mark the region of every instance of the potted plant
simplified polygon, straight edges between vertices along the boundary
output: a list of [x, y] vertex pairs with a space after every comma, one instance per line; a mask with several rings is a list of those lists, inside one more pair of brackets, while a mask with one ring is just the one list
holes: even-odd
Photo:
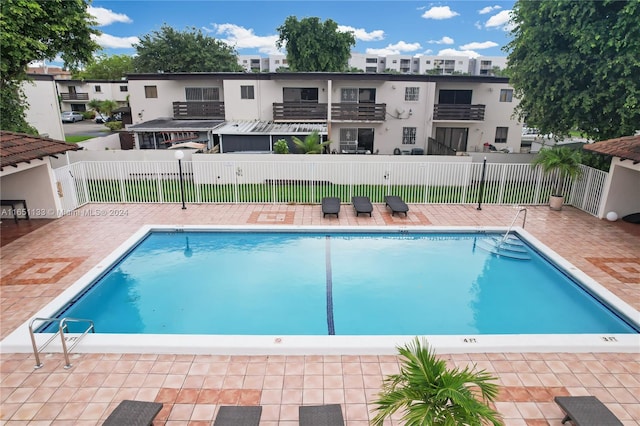
[[284, 139], [278, 139], [274, 144], [274, 150], [276, 154], [288, 154], [289, 152], [289, 148], [286, 140]]
[[564, 203], [564, 183], [567, 177], [571, 179], [579, 177], [581, 173], [580, 163], [581, 157], [580, 151], [566, 147], [561, 147], [557, 148], [552, 148], [542, 149], [535, 158], [532, 163], [532, 167], [541, 166], [542, 170], [545, 175], [552, 175], [555, 182], [553, 191], [550, 196], [549, 205], [552, 210], [561, 210]]
[[371, 423], [377, 426], [383, 425], [385, 419], [399, 410], [404, 410], [402, 421], [407, 426], [429, 425], [438, 426], [461, 425], [482, 425], [486, 424], [503, 425], [500, 415], [488, 405], [494, 401], [498, 393], [498, 385], [490, 382], [497, 379], [484, 370], [476, 371], [475, 367], [461, 369], [454, 367], [449, 369], [445, 361], [437, 358], [435, 354], [429, 347], [426, 341], [421, 342], [416, 336], [414, 341], [397, 349], [403, 358], [399, 373], [388, 376], [383, 383], [383, 388], [379, 394], [374, 411], [378, 411]]

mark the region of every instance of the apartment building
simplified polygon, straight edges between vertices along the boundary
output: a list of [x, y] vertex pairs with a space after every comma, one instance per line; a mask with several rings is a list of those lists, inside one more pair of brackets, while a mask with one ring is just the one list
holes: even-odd
[[76, 111], [81, 112], [89, 110], [88, 104], [91, 100], [96, 99], [101, 101], [106, 100], [112, 100], [117, 102], [119, 106], [126, 106], [128, 101], [129, 91], [128, 83], [126, 79], [120, 80], [91, 80], [57, 79], [56, 83], [61, 103], [61, 107], [62, 111]]
[[481, 57], [476, 59], [472, 65], [473, 69], [472, 74], [475, 75], [492, 75], [494, 68], [505, 69], [507, 66], [507, 57]]
[[273, 73], [213, 73], [133, 74], [128, 76], [131, 112], [134, 122], [126, 128], [135, 134], [136, 147], [143, 149], [165, 149], [177, 143], [200, 142], [221, 152], [272, 152], [274, 143], [279, 139], [287, 139], [293, 151], [292, 136], [304, 137], [314, 130], [319, 132], [325, 140], [331, 140], [330, 152], [348, 154], [460, 153], [482, 151], [491, 144], [498, 150], [520, 152], [521, 125], [511, 118], [517, 102], [506, 78], [470, 76], [417, 75], [413, 74], [305, 73]]
[[39, 74], [28, 74], [29, 80], [23, 82], [21, 87], [27, 100], [28, 105], [25, 111], [25, 120], [33, 127], [37, 130], [39, 135], [57, 140], [64, 140], [64, 132], [61, 120], [61, 114], [58, 102], [58, 97], [56, 85], [53, 75]]

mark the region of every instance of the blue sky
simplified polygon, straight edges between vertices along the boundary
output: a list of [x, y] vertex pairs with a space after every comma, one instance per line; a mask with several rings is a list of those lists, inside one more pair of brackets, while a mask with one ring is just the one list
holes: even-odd
[[356, 37], [354, 52], [378, 54], [429, 55], [507, 56], [501, 49], [509, 40], [509, 13], [515, 1], [458, 1], [436, 2], [410, 1], [266, 1], [224, 1], [202, 0], [198, 1], [162, 0], [114, 0], [110, 1], [94, 0], [90, 7], [90, 13], [95, 16], [100, 24], [98, 28], [103, 33], [97, 40], [107, 54], [135, 54], [133, 46], [143, 35], [159, 29], [165, 23], [180, 31], [190, 27], [199, 28], [211, 36], [228, 43], [236, 48], [238, 54], [262, 54], [278, 53], [275, 43], [278, 37], [277, 29], [288, 16], [305, 17], [318, 17], [322, 20], [332, 19], [344, 30], [353, 31]]

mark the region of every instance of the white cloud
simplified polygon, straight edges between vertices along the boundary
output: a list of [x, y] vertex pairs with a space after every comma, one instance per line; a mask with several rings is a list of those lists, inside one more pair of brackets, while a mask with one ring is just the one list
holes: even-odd
[[139, 43], [139, 38], [134, 36], [126, 37], [120, 37], [114, 36], [107, 34], [103, 33], [97, 36], [92, 35], [92, 39], [98, 43], [101, 47], [106, 48], [132, 48], [134, 44]]
[[449, 19], [459, 15], [459, 13], [451, 10], [449, 6], [435, 6], [423, 13], [422, 18], [429, 19], [441, 20], [445, 19]]
[[215, 30], [205, 29], [206, 31], [211, 32], [213, 31], [217, 34], [224, 36], [226, 38], [217, 38], [221, 41], [239, 50], [244, 49], [258, 49], [260, 53], [267, 54], [276, 54], [281, 53], [276, 46], [276, 42], [279, 38], [278, 35], [259, 36], [255, 34], [253, 29], [249, 29], [233, 24], [213, 24]]
[[452, 38], [445, 36], [441, 38], [443, 39], [437, 40], [431, 40], [427, 42], [430, 44], [443, 44], [447, 45], [454, 44], [454, 40]]
[[494, 42], [490, 41], [487, 41], [483, 42], [473, 42], [463, 45], [460, 46], [460, 49], [464, 50], [485, 49], [486, 49], [498, 46], [498, 44]]
[[479, 22], [481, 21], [477, 21], [474, 23], [474, 27], [479, 30], [481, 30], [483, 27], [481, 23]]
[[357, 29], [350, 26], [338, 25], [338, 31], [343, 32], [352, 32], [357, 40], [366, 41], [375, 41], [384, 39], [384, 30], [376, 30], [369, 32], [361, 28]]
[[489, 18], [485, 24], [485, 28], [497, 28], [509, 26], [511, 23], [511, 10], [504, 10], [493, 16]]
[[374, 54], [382, 56], [387, 55], [396, 55], [408, 52], [413, 52], [422, 48], [419, 43], [407, 43], [403, 41], [397, 42], [399, 43], [389, 45], [383, 48], [378, 49], [370, 48], [366, 49], [366, 54]]
[[495, 6], [487, 6], [477, 12], [480, 14], [486, 14], [492, 12], [492, 11], [502, 9], [502, 7], [498, 5], [493, 5]]
[[471, 58], [476, 58], [480, 56], [482, 56], [478, 53], [470, 50], [445, 49], [438, 52], [437, 56], [465, 56]]
[[95, 7], [89, 6], [86, 11], [91, 15], [95, 17], [99, 27], [109, 25], [116, 22], [123, 23], [131, 23], [133, 22], [127, 15], [113, 12], [112, 10], [99, 7]]

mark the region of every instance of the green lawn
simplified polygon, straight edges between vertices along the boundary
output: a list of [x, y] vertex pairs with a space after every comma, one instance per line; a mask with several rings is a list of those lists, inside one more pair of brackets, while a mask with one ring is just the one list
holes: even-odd
[[[378, 185], [342, 185], [330, 184], [313, 186], [289, 184], [280, 185], [252, 184], [233, 185], [229, 184], [209, 184], [195, 185], [189, 181], [185, 181], [185, 198], [186, 202], [221, 203], [239, 202], [244, 203], [319, 203], [324, 196], [338, 197], [345, 203], [349, 203], [352, 196], [364, 195], [370, 197], [373, 203], [384, 203], [384, 196], [390, 194], [402, 196], [407, 203], [476, 203], [479, 196], [479, 185], [474, 184], [467, 187], [451, 186], [398, 185], [394, 186]], [[161, 180], [137, 179], [120, 181], [110, 180], [88, 180], [89, 202], [181, 202], [179, 180]], [[535, 203], [529, 182], [508, 185], [500, 191], [498, 182], [486, 182], [483, 196], [483, 203], [531, 204]], [[540, 194], [541, 199], [545, 199], [549, 194]]]
[[84, 141], [90, 139], [94, 138], [94, 136], [86, 136], [74, 135], [70, 135], [65, 137], [65, 141], [69, 143], [76, 143]]

